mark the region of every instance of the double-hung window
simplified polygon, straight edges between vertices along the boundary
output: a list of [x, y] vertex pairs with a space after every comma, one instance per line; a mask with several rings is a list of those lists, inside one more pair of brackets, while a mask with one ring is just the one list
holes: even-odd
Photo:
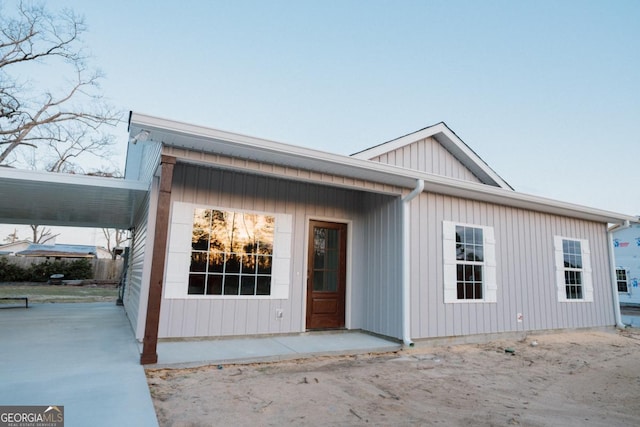
[[444, 221], [443, 225], [444, 275], [445, 303], [458, 302], [496, 302], [497, 296], [495, 250], [495, 241], [492, 227], [464, 224], [460, 224]]
[[593, 301], [593, 293], [589, 243], [587, 240], [567, 238], [555, 235], [554, 239], [556, 266], [557, 296], [560, 302], [578, 301], [589, 302]]
[[616, 269], [616, 277], [618, 292], [627, 293], [629, 292], [628, 288], [628, 284], [627, 271], [624, 269]]

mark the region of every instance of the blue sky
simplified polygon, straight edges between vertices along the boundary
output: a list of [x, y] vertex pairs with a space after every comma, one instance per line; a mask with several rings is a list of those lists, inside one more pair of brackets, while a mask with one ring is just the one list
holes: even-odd
[[[304, 0], [292, 1], [127, 1], [91, 2], [76, 0], [48, 2], [50, 8], [64, 5], [85, 16], [88, 29], [84, 39], [93, 56], [92, 62], [105, 72], [104, 94], [119, 108], [347, 155], [442, 121], [518, 191], [623, 213], [640, 215], [640, 2], [635, 0], [597, 1], [462, 1]], [[122, 154], [126, 144], [126, 127], [118, 130]]]

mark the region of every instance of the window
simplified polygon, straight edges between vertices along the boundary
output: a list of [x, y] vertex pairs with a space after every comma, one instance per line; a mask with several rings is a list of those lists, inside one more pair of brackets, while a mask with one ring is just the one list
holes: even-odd
[[628, 289], [627, 273], [625, 269], [616, 269], [616, 277], [618, 292], [625, 292], [625, 293], [629, 292]]
[[554, 240], [556, 257], [556, 264], [558, 297], [559, 301], [593, 301], [593, 293], [591, 281], [590, 254], [588, 240], [572, 239], [555, 236]]
[[212, 209], [195, 209], [193, 222], [191, 260], [189, 274], [188, 295], [270, 295], [275, 217], [272, 216]]
[[288, 214], [238, 211], [222, 207], [213, 207], [176, 201], [172, 203], [171, 221], [168, 239], [168, 247], [163, 297], [169, 299], [289, 299], [291, 277], [291, 247], [293, 227], [292, 216]]
[[456, 226], [456, 243], [457, 295], [457, 299], [483, 299], [483, 284], [482, 277], [484, 258], [483, 230], [480, 228], [476, 228], [465, 226]]
[[443, 221], [444, 270], [445, 302], [496, 302], [497, 296], [495, 253], [495, 243], [493, 235], [493, 227], [459, 224]]

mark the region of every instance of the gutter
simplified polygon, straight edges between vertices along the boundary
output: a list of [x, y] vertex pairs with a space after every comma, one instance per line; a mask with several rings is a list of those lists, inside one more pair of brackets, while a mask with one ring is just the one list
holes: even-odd
[[411, 318], [410, 311], [410, 274], [411, 270], [410, 255], [410, 229], [409, 225], [410, 219], [409, 203], [416, 197], [421, 194], [425, 186], [425, 181], [419, 178], [416, 182], [416, 187], [407, 195], [401, 198], [402, 203], [401, 207], [402, 215], [402, 303], [402, 314], [403, 318], [402, 331], [402, 339], [405, 346], [413, 347], [415, 343], [411, 340], [410, 327]]
[[[612, 288], [612, 292], [614, 308], [614, 312], [616, 324], [616, 327], [623, 329], [627, 326], [622, 322], [619, 298], [617, 286], [617, 280], [615, 260], [614, 251], [613, 234], [613, 230], [608, 230], [607, 232], [609, 239], [609, 254], [611, 270]], [[626, 220], [621, 226], [615, 230], [622, 230], [630, 227], [630, 221]]]

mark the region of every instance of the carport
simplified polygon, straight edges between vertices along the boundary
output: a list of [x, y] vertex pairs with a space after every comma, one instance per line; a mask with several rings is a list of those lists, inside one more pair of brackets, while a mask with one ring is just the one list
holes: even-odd
[[[61, 405], [65, 407], [66, 425], [88, 425], [157, 426], [157, 421], [143, 369], [138, 363], [138, 347], [123, 307], [108, 303], [88, 304], [38, 304], [25, 308], [0, 308], [0, 363], [2, 367], [2, 384], [0, 388], [0, 402], [4, 405]], [[33, 224], [80, 227], [129, 229], [132, 219], [147, 194], [147, 184], [123, 179], [19, 170], [0, 166], [0, 223], [15, 224]]]

